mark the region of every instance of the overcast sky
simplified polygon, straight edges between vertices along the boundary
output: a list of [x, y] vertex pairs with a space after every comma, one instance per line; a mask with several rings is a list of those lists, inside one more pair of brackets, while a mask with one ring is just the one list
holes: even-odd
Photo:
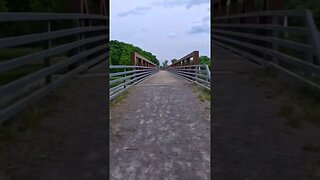
[[210, 5], [209, 0], [111, 0], [111, 6], [110, 29], [111, 40], [116, 40], [133, 44], [156, 55], [161, 62], [165, 59], [169, 61], [174, 58], [179, 59], [191, 52], [197, 50], [203, 55], [210, 57], [210, 36], [209, 32], [210, 12]]

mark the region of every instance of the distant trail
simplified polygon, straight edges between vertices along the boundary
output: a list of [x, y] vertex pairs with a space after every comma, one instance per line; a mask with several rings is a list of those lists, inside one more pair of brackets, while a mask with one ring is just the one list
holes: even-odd
[[159, 71], [142, 83], [129, 90], [129, 93], [125, 99], [114, 107], [111, 108], [111, 114], [112, 118], [110, 124], [111, 128], [110, 157], [110, 165], [111, 179], [117, 179], [162, 180], [166, 179], [199, 180], [210, 180], [210, 125], [209, 114], [189, 86], [189, 82], [167, 71]]

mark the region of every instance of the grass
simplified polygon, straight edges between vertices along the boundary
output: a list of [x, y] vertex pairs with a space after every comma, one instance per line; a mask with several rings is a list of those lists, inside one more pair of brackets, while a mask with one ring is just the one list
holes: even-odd
[[279, 110], [278, 115], [286, 118], [288, 125], [295, 128], [300, 128], [302, 122], [309, 122], [317, 126], [320, 126], [320, 96], [313, 91], [307, 87], [295, 87], [277, 78], [277, 74], [270, 70], [264, 69], [262, 71], [256, 72], [252, 78], [258, 81], [264, 87], [268, 89], [272, 89], [272, 92], [266, 92], [266, 98], [268, 99], [273, 98], [279, 100], [282, 104]]
[[315, 153], [320, 153], [320, 146], [313, 145], [309, 144], [310, 145], [306, 145], [302, 147], [303, 150]]
[[39, 101], [35, 103], [14, 117], [3, 123], [0, 127], [0, 147], [7, 144], [8, 143], [12, 143], [17, 140], [19, 136], [23, 133], [25, 135], [24, 133], [31, 133], [35, 131], [39, 128], [41, 127], [41, 119], [45, 116], [47, 116], [54, 112], [54, 107], [55, 107], [62, 101], [63, 101], [62, 97], [55, 95], [48, 95]]
[[198, 98], [201, 102], [210, 101], [211, 101], [211, 91], [208, 90], [198, 86], [194, 84], [191, 84], [190, 87], [194, 93], [196, 93]]
[[111, 101], [109, 101], [109, 106], [110, 108], [113, 107], [124, 100], [128, 95], [128, 93], [129, 92], [125, 91], [124, 92]]
[[297, 129], [301, 127], [301, 125], [300, 114], [296, 114], [298, 113], [294, 110], [293, 106], [289, 105], [285, 105], [281, 107], [279, 112], [279, 116], [284, 117], [287, 119], [287, 124], [292, 127], [297, 128]]

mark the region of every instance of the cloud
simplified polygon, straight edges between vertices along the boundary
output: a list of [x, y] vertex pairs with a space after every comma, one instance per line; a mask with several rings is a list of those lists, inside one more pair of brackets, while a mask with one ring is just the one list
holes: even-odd
[[172, 32], [171, 32], [167, 34], [168, 37], [173, 39], [177, 38], [177, 34]]
[[160, 2], [153, 2], [152, 5], [162, 6], [163, 7], [167, 8], [180, 6], [184, 6], [188, 9], [192, 8], [194, 6], [204, 4], [209, 4], [210, 1], [208, 0], [164, 0]]
[[203, 18], [202, 17], [202, 21], [207, 22], [211, 19], [209, 18], [211, 17], [207, 16]]
[[120, 17], [124, 17], [128, 15], [143, 15], [147, 13], [145, 12], [151, 10], [151, 7], [149, 6], [137, 6], [137, 7], [133, 9], [128, 11], [122, 12], [118, 14]]
[[192, 27], [190, 31], [188, 31], [188, 34], [196, 34], [205, 33], [209, 33], [209, 26], [207, 24], [203, 24], [201, 25], [197, 25]]

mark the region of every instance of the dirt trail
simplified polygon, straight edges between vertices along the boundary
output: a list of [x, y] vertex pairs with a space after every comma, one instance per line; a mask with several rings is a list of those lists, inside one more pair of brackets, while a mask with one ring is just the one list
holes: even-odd
[[110, 167], [111, 179], [132, 179], [147, 180], [151, 179], [156, 180], [172, 179], [195, 180], [210, 180], [210, 127], [209, 112], [205, 110], [197, 96], [189, 87], [190, 83], [174, 74], [166, 71], [159, 71], [142, 83], [130, 89], [123, 101], [111, 108], [112, 119], [111, 122]]

